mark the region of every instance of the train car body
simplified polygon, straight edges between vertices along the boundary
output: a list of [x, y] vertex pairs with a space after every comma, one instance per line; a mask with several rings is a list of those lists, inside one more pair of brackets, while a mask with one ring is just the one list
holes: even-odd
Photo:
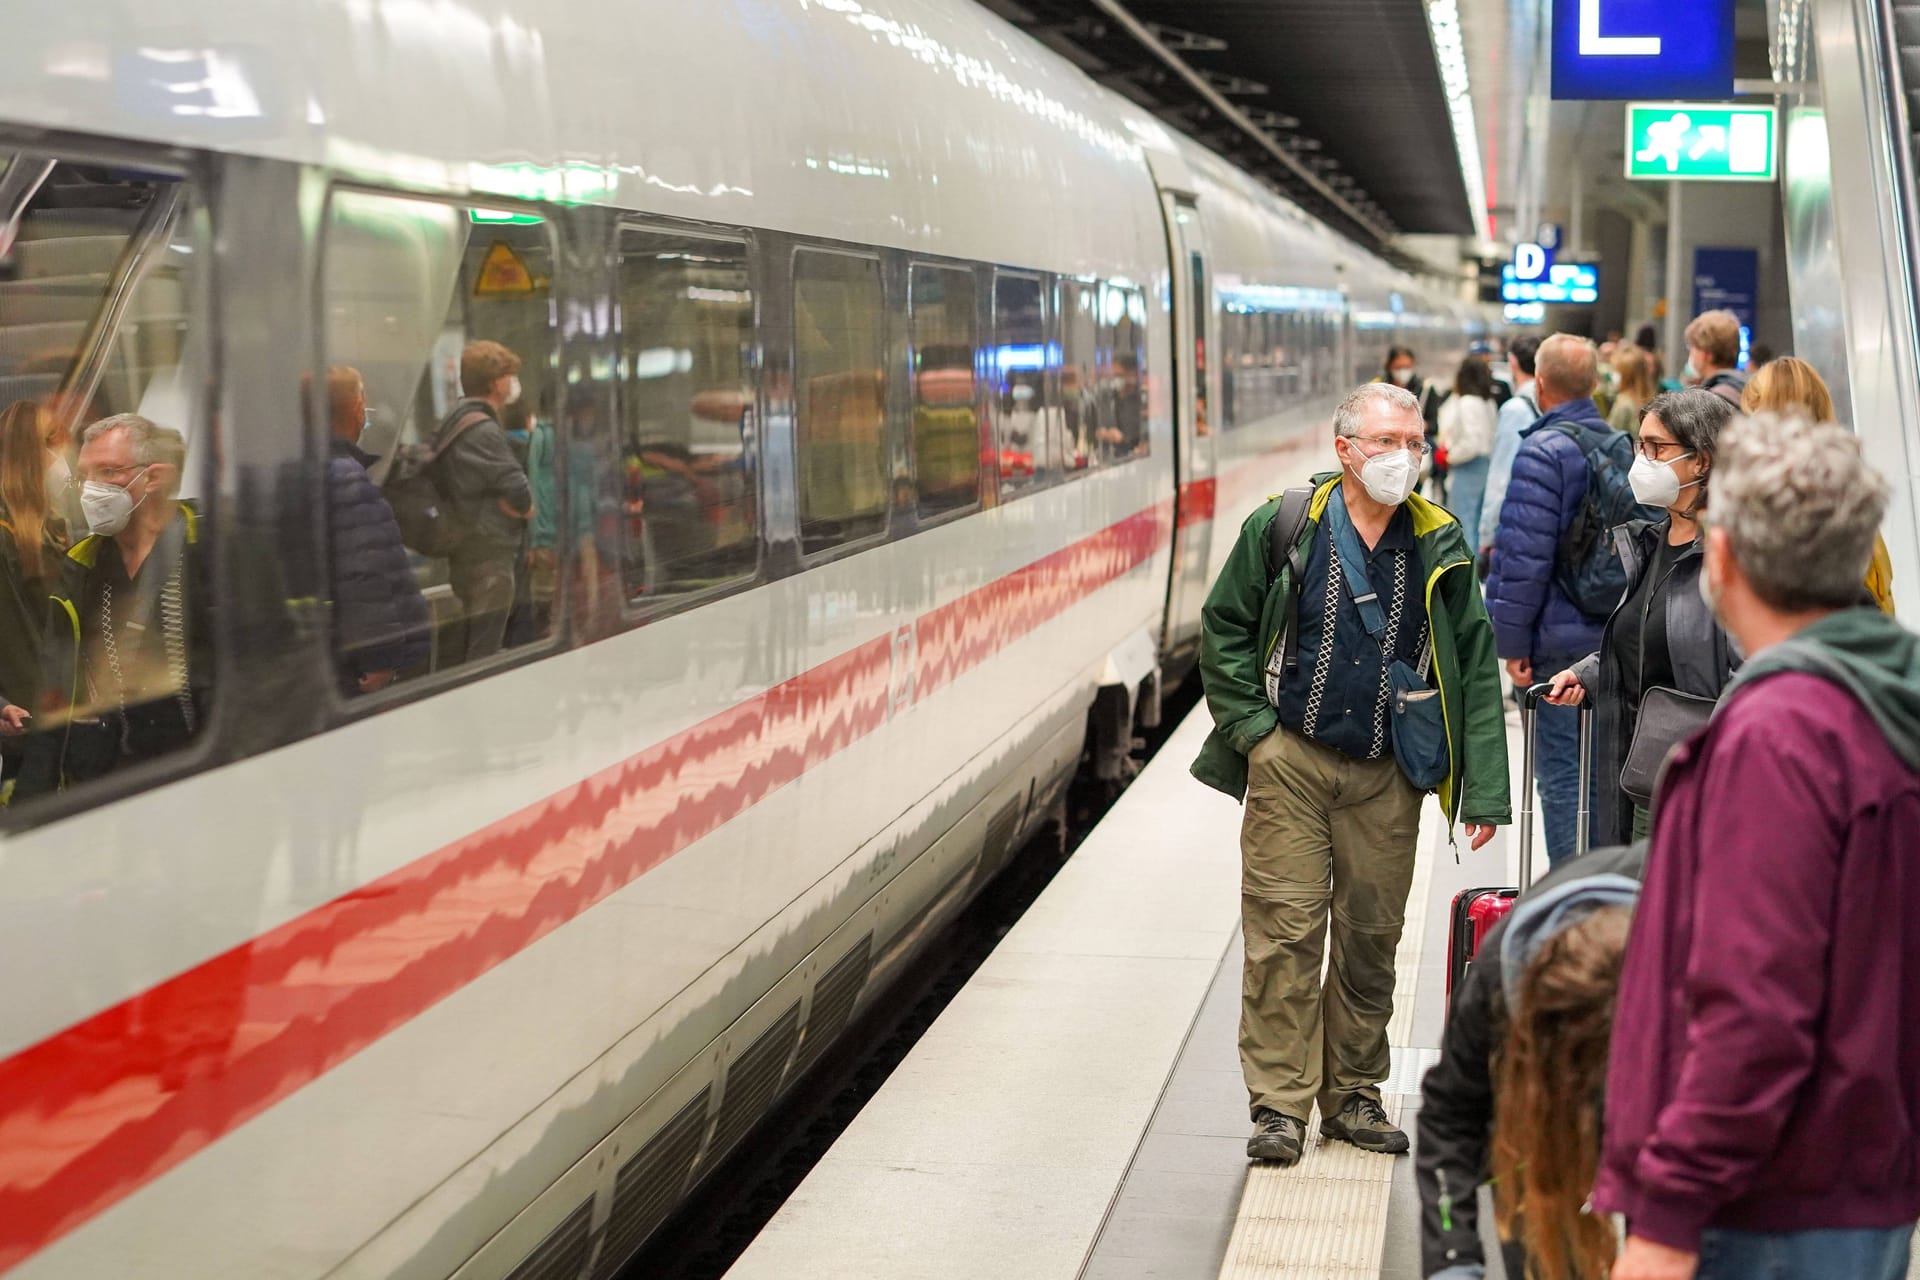
[[[1191, 664], [1204, 590], [1283, 451], [1322, 447], [1331, 406], [1403, 339], [1443, 369], [1475, 324], [1007, 27], [955, 0], [761, 0], [634, 6], [572, 0], [269, 0], [51, 9], [0, 52], [7, 280], [0, 280], [0, 391], [73, 418], [135, 409], [187, 436], [186, 496], [211, 554], [211, 712], [179, 749], [8, 807], [0, 825], [0, 1272], [21, 1277], [609, 1277], [949, 915], [1037, 829], [1088, 752], [1112, 769], [1166, 681]], [[546, 621], [492, 657], [449, 657], [448, 585], [422, 566], [437, 618], [432, 659], [382, 691], [345, 680], [331, 611], [326, 369], [360, 370], [376, 454], [423, 436], [458, 398], [459, 349], [479, 335], [519, 345], [535, 433], [552, 432], [559, 527]]]

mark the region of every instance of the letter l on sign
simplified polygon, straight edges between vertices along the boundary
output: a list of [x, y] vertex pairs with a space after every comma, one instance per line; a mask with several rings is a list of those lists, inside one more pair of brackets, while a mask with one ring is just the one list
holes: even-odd
[[1644, 37], [1602, 36], [1600, 32], [1601, 16], [1601, 0], [1580, 0], [1580, 32], [1579, 49], [1581, 56], [1659, 56], [1662, 51], [1662, 40], [1659, 36]]

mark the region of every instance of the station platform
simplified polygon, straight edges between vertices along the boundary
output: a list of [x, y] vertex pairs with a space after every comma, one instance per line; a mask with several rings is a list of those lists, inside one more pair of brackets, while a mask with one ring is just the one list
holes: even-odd
[[[1211, 724], [1204, 705], [1189, 716], [729, 1273], [730, 1280], [957, 1280], [1000, 1275], [1032, 1280], [1239, 1280], [1418, 1280], [1417, 1204], [1412, 1162], [1320, 1140], [1316, 1120], [1303, 1161], [1291, 1170], [1247, 1162], [1248, 1103], [1237, 1060], [1240, 807], [1189, 777], [1187, 769]], [[1386, 1108], [1411, 1132], [1421, 1076], [1437, 1057], [1444, 1012], [1447, 909], [1457, 888], [1514, 881], [1511, 832], [1456, 862], [1436, 803], [1428, 803], [1400, 954]], [[1510, 715], [1511, 759], [1520, 759], [1517, 719]]]

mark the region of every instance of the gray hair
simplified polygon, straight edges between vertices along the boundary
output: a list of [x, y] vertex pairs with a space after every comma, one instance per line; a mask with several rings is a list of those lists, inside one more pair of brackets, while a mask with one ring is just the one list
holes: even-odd
[[1708, 514], [1712, 526], [1726, 531], [1735, 561], [1762, 602], [1786, 612], [1847, 607], [1861, 600], [1862, 584], [1891, 494], [1887, 482], [1864, 461], [1857, 438], [1847, 428], [1832, 423], [1814, 424], [1804, 417], [1763, 414], [1732, 423], [1720, 438], [1718, 478]]
[[81, 447], [121, 429], [129, 432], [134, 461], [140, 465], [167, 464], [179, 472], [184, 470], [187, 448], [184, 438], [178, 431], [161, 426], [138, 414], [123, 413], [101, 419], [87, 426], [80, 436]]
[[1421, 418], [1420, 404], [1417, 398], [1407, 389], [1392, 383], [1370, 382], [1362, 385], [1346, 397], [1335, 411], [1333, 420], [1336, 436], [1357, 436], [1364, 423], [1367, 406], [1374, 403], [1383, 403], [1399, 411]]
[[1715, 464], [1720, 433], [1737, 415], [1731, 402], [1712, 392], [1699, 388], [1688, 388], [1675, 392], [1661, 393], [1649, 401], [1640, 413], [1639, 420], [1643, 424], [1650, 418], [1656, 419], [1695, 460], [1699, 468], [1699, 497], [1694, 506], [1695, 512], [1705, 503], [1712, 469]]
[[1542, 343], [1535, 357], [1536, 375], [1539, 382], [1557, 397], [1573, 400], [1591, 397], [1598, 383], [1597, 350], [1587, 338], [1557, 332]]

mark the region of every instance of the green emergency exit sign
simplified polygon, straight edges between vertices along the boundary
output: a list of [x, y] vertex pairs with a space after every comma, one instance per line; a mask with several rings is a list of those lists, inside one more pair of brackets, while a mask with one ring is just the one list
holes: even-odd
[[1628, 179], [1748, 182], [1771, 182], [1776, 178], [1776, 108], [1770, 104], [1753, 106], [1707, 103], [1629, 103], [1627, 110], [1625, 173]]

